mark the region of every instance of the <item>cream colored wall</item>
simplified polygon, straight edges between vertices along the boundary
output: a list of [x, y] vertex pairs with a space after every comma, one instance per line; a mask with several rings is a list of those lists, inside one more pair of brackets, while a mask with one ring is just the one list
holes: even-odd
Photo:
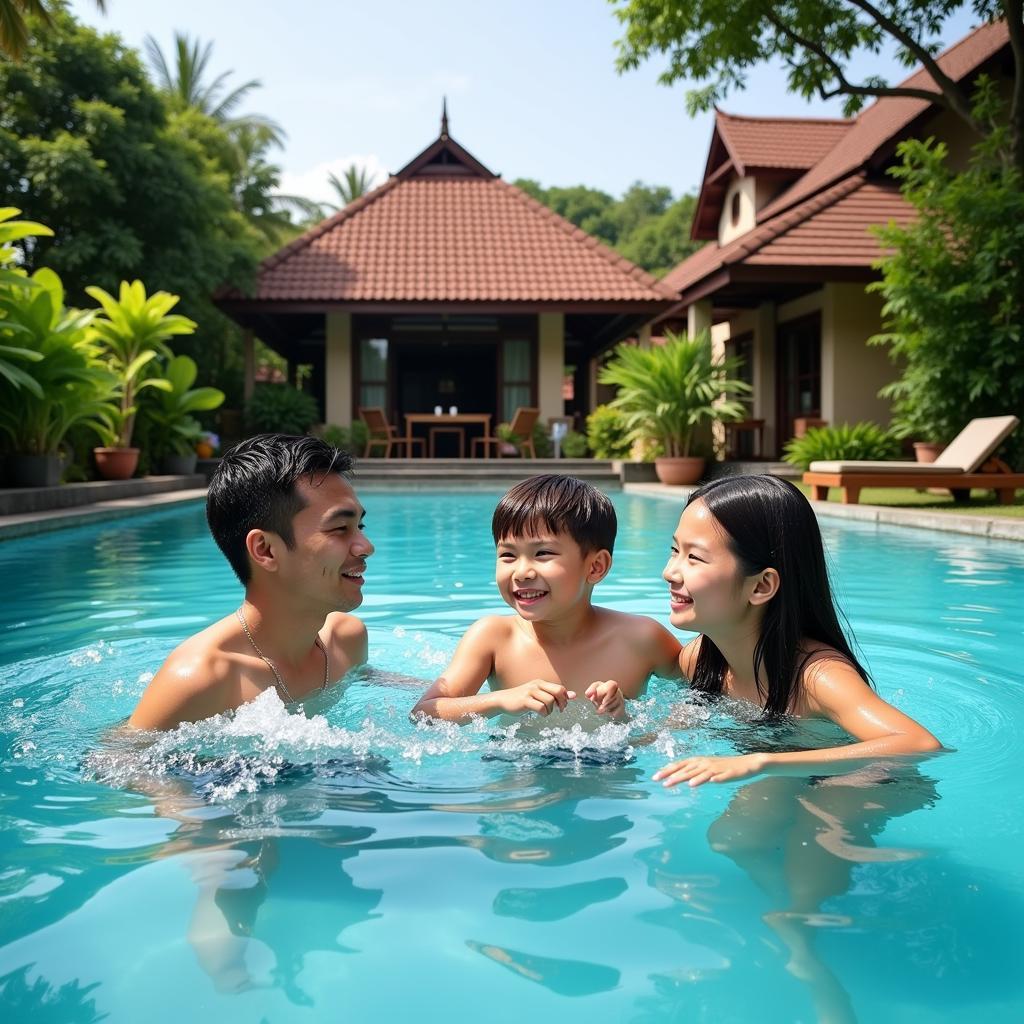
[[326, 315], [326, 419], [328, 423], [345, 426], [351, 423], [353, 414], [352, 403], [352, 335], [351, 314], [344, 312], [331, 312]]
[[712, 303], [710, 299], [701, 299], [690, 304], [687, 308], [687, 336], [691, 339], [704, 330], [710, 329], [712, 325]]
[[564, 401], [562, 397], [562, 385], [565, 363], [564, 328], [564, 313], [539, 313], [538, 319], [538, 403], [540, 410], [541, 423], [545, 423], [549, 417], [564, 415]]
[[[756, 179], [752, 177], [733, 178], [726, 192], [719, 223], [718, 236], [719, 244], [723, 245], [752, 229], [756, 225], [757, 195]], [[738, 192], [740, 197], [740, 213], [737, 223], [733, 224], [731, 213], [733, 197]]]
[[867, 338], [881, 329], [881, 299], [877, 295], [866, 293], [863, 285], [852, 283], [830, 283], [825, 286], [822, 313], [822, 417], [831, 424], [852, 423], [868, 419], [885, 426], [890, 422], [889, 402], [878, 397], [879, 389], [894, 378], [895, 373], [886, 348], [866, 345]]

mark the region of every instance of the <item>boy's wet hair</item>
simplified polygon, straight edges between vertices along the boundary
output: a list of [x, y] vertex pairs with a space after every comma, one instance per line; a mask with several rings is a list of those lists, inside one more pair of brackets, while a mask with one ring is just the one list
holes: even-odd
[[532, 477], [515, 485], [499, 501], [492, 519], [492, 533], [495, 543], [514, 537], [536, 536], [546, 530], [569, 535], [585, 553], [603, 550], [613, 551], [617, 528], [616, 514], [609, 498], [592, 485], [572, 476], [545, 474]]
[[247, 586], [252, 575], [245, 538], [252, 529], [260, 529], [277, 533], [290, 549], [294, 544], [293, 518], [307, 505], [294, 486], [298, 480], [307, 480], [317, 487], [330, 472], [349, 477], [353, 466], [352, 455], [315, 437], [278, 434], [260, 434], [240, 442], [223, 456], [210, 482], [206, 504], [207, 520], [213, 537], [242, 584]]

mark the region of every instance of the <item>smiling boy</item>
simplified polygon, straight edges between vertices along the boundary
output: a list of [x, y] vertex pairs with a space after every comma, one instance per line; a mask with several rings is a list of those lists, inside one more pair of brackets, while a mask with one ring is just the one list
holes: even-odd
[[167, 659], [145, 691], [128, 724], [139, 729], [168, 729], [234, 709], [272, 688], [289, 704], [321, 693], [367, 657], [366, 629], [360, 620], [348, 614], [361, 603], [366, 560], [375, 550], [363, 532], [364, 511], [346, 477], [351, 471], [351, 456], [315, 438], [265, 433], [239, 443], [224, 456], [210, 483], [206, 515], [213, 537], [246, 590], [240, 608], [179, 645]]
[[617, 718], [625, 714], [625, 700], [641, 695], [651, 674], [678, 679], [679, 642], [654, 620], [592, 605], [593, 588], [609, 573], [616, 531], [616, 515], [609, 499], [591, 485], [572, 477], [551, 474], [532, 477], [513, 487], [499, 502], [491, 524], [497, 551], [496, 580], [503, 600], [515, 610], [514, 616], [490, 616], [477, 621], [464, 635], [447, 670], [422, 696], [412, 712], [461, 723], [473, 716], [518, 715], [534, 712], [545, 716], [566, 709], [572, 701], [589, 701], [600, 715]]

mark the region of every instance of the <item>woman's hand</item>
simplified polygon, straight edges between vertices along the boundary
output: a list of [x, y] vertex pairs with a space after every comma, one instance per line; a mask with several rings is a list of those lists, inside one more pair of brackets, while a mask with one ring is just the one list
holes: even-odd
[[663, 786], [670, 787], [686, 781], [693, 788], [708, 782], [720, 783], [740, 779], [750, 778], [764, 771], [766, 763], [766, 755], [758, 753], [743, 755], [720, 757], [690, 757], [668, 764], [656, 772], [652, 778], [656, 781], [663, 781]]

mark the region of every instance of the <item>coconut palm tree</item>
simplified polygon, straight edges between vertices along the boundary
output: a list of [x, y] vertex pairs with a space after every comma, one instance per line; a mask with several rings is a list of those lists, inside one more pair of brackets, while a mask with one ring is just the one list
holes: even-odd
[[353, 164], [344, 171], [342, 180], [332, 171], [329, 175], [329, 182], [341, 201], [340, 205], [327, 203], [322, 205], [337, 211], [367, 193], [372, 188], [372, 177], [366, 169]]
[[[16, 60], [20, 59], [28, 43], [28, 29], [25, 18], [30, 17], [39, 18], [44, 24], [49, 25], [50, 20], [48, 5], [44, 0], [0, 0], [0, 53]], [[102, 13], [106, 12], [105, 0], [94, 0], [96, 6]]]
[[228, 89], [228, 79], [235, 73], [231, 71], [222, 72], [210, 81], [208, 67], [212, 56], [213, 44], [194, 40], [184, 33], [175, 33], [173, 60], [168, 61], [156, 39], [151, 35], [146, 37], [145, 48], [160, 89], [176, 107], [195, 109], [223, 125], [231, 133], [238, 129], [262, 129], [274, 145], [281, 145], [285, 137], [285, 131], [270, 118], [260, 114], [234, 115], [238, 107], [251, 92], [261, 86], [261, 82], [255, 78], [233, 88]]

